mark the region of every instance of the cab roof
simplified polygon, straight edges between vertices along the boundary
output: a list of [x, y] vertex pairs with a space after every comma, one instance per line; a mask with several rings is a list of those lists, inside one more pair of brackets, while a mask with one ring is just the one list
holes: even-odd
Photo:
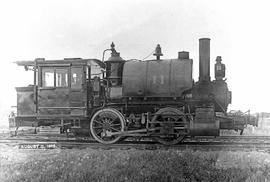
[[38, 58], [33, 61], [16, 61], [15, 63], [19, 66], [26, 66], [24, 67], [33, 66], [60, 66], [64, 65], [68, 66], [75, 65], [91, 65], [95, 63], [99, 65], [101, 68], [105, 68], [105, 63], [97, 59], [90, 59], [72, 58], [67, 58], [60, 60], [46, 60], [43, 58]]

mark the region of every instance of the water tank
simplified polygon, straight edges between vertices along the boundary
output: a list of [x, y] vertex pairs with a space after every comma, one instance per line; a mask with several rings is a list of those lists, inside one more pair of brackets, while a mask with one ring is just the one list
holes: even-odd
[[138, 61], [134, 61], [126, 62], [123, 69], [123, 96], [130, 97], [180, 97], [183, 92], [184, 91], [192, 87], [192, 59], [167, 59], [165, 60], [158, 60]]

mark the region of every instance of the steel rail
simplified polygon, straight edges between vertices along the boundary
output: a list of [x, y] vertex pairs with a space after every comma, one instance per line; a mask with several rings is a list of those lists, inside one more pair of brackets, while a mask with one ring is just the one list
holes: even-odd
[[[7, 136], [0, 136], [0, 141], [7, 140], [16, 140], [39, 141], [71, 141], [77, 141], [82, 142], [93, 141], [95, 140], [89, 137], [70, 137], [64, 134], [47, 134], [49, 135], [43, 134], [28, 134], [26, 135], [22, 135], [13, 137]], [[202, 136], [190, 137], [186, 137], [184, 141], [186, 142], [195, 141], [233, 141], [233, 142], [246, 140], [249, 141], [253, 141], [251, 140], [257, 141], [261, 141], [261, 140], [270, 142], [270, 135], [265, 136], [261, 135], [255, 136], [257, 135], [251, 136], [242, 136], [232, 135], [229, 135], [225, 136], [219, 136], [215, 137], [211, 136]]]
[[31, 145], [41, 145], [39, 146], [46, 145], [55, 146], [56, 149], [86, 149], [86, 148], [107, 150], [114, 149], [127, 150], [131, 149], [146, 150], [169, 150], [167, 149], [182, 150], [189, 149], [193, 150], [214, 151], [218, 150], [219, 151], [251, 151], [249, 150], [256, 151], [261, 151], [270, 152], [270, 142], [266, 143], [239, 143], [207, 142], [186, 142], [176, 145], [167, 146], [165, 145], [154, 143], [132, 143], [128, 142], [106, 145], [98, 143], [80, 142], [66, 142], [62, 141], [58, 142], [29, 142], [23, 141], [25, 142], [8, 141], [4, 142], [0, 140], [0, 145], [6, 145], [15, 147]]

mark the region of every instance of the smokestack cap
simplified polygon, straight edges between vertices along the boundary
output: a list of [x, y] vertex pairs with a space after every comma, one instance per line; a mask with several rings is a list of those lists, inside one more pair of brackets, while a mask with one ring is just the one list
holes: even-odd
[[209, 38], [200, 38], [199, 41], [202, 40], [212, 40]]

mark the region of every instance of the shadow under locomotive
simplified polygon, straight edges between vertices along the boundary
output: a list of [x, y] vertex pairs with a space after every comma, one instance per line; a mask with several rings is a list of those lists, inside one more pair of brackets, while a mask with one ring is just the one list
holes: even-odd
[[199, 41], [199, 80], [195, 83], [192, 76], [193, 60], [189, 58], [189, 53], [184, 51], [178, 53], [178, 59], [161, 59], [162, 54], [160, 45], [157, 46], [154, 55], [157, 59], [151, 60], [124, 60], [120, 57], [120, 53], [116, 51], [113, 42], [110, 49], [103, 50], [103, 59], [106, 51], [111, 51], [111, 57], [107, 60], [71, 58], [60, 60], [47, 60], [40, 58], [30, 61], [21, 61], [15, 62], [20, 66], [24, 66], [26, 70], [32, 70], [34, 74], [34, 84], [26, 87], [17, 87], [17, 114], [10, 121], [12, 127], [28, 126], [60, 125], [63, 130], [70, 130], [77, 133], [87, 132], [99, 142], [106, 144], [115, 143], [125, 136], [144, 137], [151, 137], [164, 144], [175, 144], [181, 141], [187, 136], [219, 136], [220, 129], [243, 130], [247, 124], [257, 126], [257, 118], [245, 113], [237, 112], [227, 113], [227, 108], [231, 101], [231, 93], [228, 89], [225, 77], [225, 67], [220, 56], [216, 57], [215, 72], [215, 81], [210, 79], [210, 39], [202, 37]]

